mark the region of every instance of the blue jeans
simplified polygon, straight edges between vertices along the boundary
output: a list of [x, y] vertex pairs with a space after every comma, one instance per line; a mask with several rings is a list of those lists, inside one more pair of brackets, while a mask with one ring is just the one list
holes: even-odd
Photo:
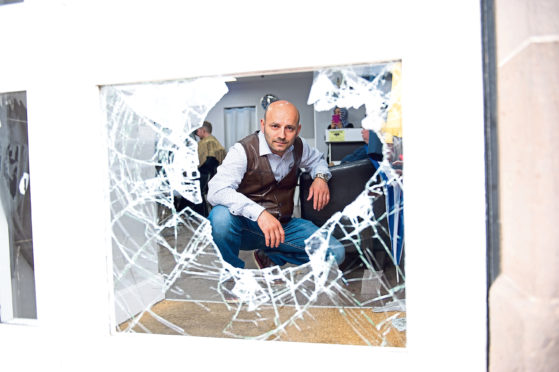
[[[309, 262], [309, 258], [305, 250], [305, 244], [304, 240], [311, 236], [319, 228], [310, 221], [298, 218], [292, 218], [289, 222], [282, 224], [285, 234], [285, 242], [280, 244], [276, 249], [265, 246], [265, 238], [263, 233], [256, 222], [244, 217], [231, 214], [227, 208], [221, 205], [217, 205], [211, 211], [208, 218], [212, 227], [212, 236], [225, 261], [238, 268], [244, 268], [244, 262], [238, 257], [240, 250], [251, 250], [260, 249], [277, 265], [281, 266], [287, 263], [299, 265]], [[337, 263], [341, 264], [345, 257], [345, 248], [339, 241], [331, 236], [327, 253], [333, 255]]]

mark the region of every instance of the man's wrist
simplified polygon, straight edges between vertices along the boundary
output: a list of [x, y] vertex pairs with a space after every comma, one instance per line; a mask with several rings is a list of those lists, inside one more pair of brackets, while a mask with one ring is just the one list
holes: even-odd
[[329, 174], [325, 173], [316, 173], [314, 179], [321, 179], [326, 182], [328, 182], [331, 176]]
[[256, 222], [261, 215], [265, 210], [262, 206], [256, 203], [254, 203], [251, 205], [246, 207], [242, 215], [247, 218], [251, 220]]

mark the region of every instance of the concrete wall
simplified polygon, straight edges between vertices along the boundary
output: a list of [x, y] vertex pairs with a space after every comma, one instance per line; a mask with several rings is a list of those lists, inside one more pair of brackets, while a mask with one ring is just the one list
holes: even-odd
[[490, 289], [490, 371], [559, 371], [559, 230], [556, 225], [559, 220], [559, 153], [556, 148], [559, 143], [559, 11], [559, 2], [552, 0], [519, 0], [513, 1], [497, 0], [495, 4], [497, 46], [499, 166], [501, 233], [501, 273]]

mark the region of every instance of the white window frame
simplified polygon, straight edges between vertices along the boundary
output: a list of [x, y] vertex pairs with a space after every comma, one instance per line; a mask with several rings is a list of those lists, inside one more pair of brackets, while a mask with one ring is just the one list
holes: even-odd
[[[8, 344], [0, 364], [71, 371], [78, 365], [100, 370], [166, 370], [204, 364], [216, 369], [284, 369], [406, 371], [485, 371], [487, 345], [484, 133], [480, 2], [402, 1], [323, 3], [287, 1], [281, 6], [255, 4], [262, 13], [241, 13], [237, 4], [205, 2], [69, 1], [28, 0], [0, 8], [0, 34], [6, 35], [3, 48], [19, 58], [0, 59], [0, 92], [27, 90], [30, 161], [33, 188], [32, 205], [38, 323], [32, 327], [0, 324], [0, 344]], [[314, 67], [393, 60], [402, 59], [403, 108], [406, 165], [407, 345], [406, 349], [251, 341], [158, 335], [110, 334], [112, 281], [107, 148], [98, 85], [265, 71], [289, 72]], [[270, 355], [282, 355], [281, 362], [270, 364]], [[234, 17], [236, 27], [221, 30]], [[125, 45], [117, 35], [127, 35]], [[263, 8], [275, 7], [273, 15]]]

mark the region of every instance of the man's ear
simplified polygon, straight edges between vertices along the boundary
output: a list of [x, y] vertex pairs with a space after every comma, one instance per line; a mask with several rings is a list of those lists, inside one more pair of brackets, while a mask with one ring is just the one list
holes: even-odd
[[299, 123], [298, 126], [296, 136], [298, 136], [300, 132], [301, 128], [301, 126]]
[[261, 119], [260, 121], [261, 131], [264, 132], [265, 123], [264, 120], [265, 119]]

